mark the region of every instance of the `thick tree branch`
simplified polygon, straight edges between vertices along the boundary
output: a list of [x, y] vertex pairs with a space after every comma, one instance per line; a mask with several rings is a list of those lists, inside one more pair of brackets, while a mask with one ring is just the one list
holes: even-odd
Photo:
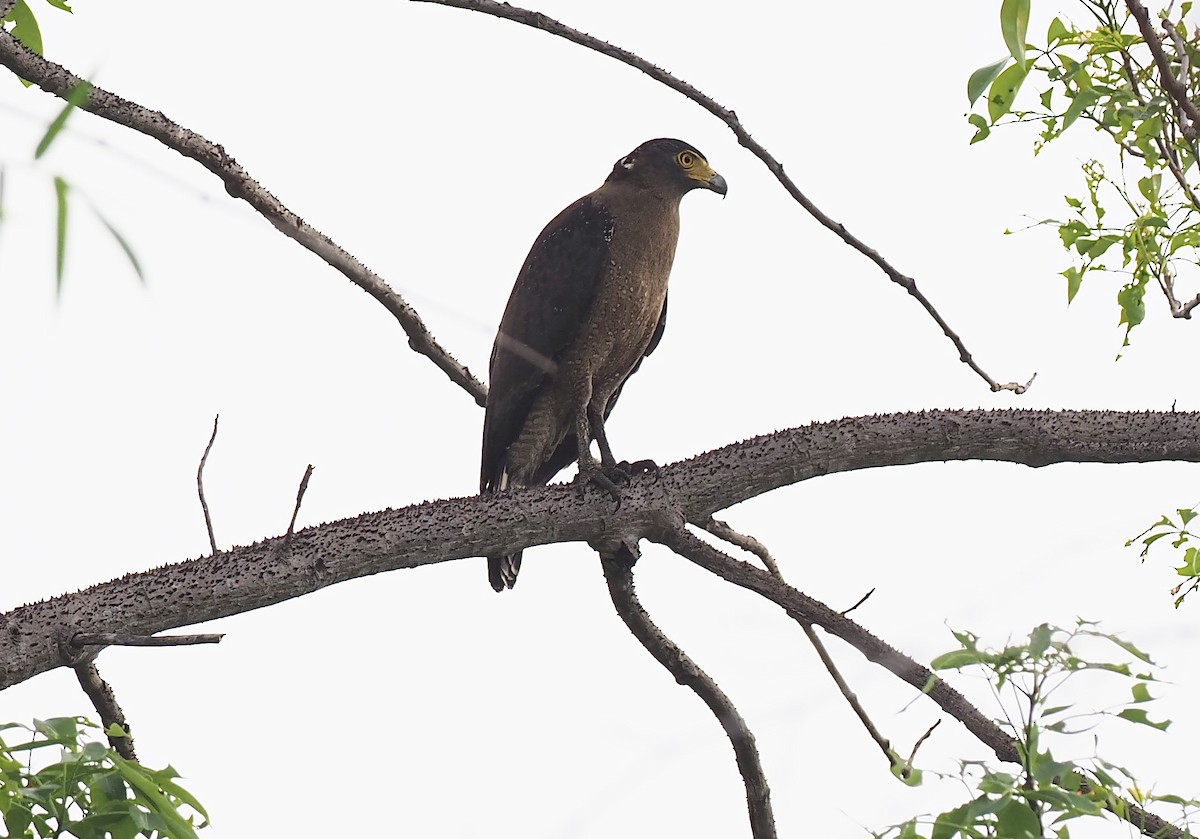
[[[417, 312], [381, 278], [324, 234], [306, 222], [255, 181], [221, 146], [153, 111], [93, 85], [91, 94], [82, 109], [151, 137], [183, 155], [196, 161], [221, 179], [229, 195], [244, 200], [279, 230], [337, 270], [383, 305], [398, 321], [408, 336], [410, 348], [429, 358], [453, 381], [483, 406], [487, 388], [436, 342]], [[82, 80], [62, 67], [31, 52], [5, 30], [0, 35], [0, 64], [49, 93], [63, 98]]]
[[760, 159], [793, 199], [803, 207], [813, 218], [875, 264], [895, 283], [901, 286], [925, 309], [955, 346], [961, 360], [986, 382], [992, 391], [1007, 390], [1023, 394], [1033, 382], [1000, 384], [978, 365], [960, 337], [918, 288], [915, 280], [896, 269], [877, 251], [848, 231], [845, 226], [824, 213], [796, 185], [785, 172], [783, 166], [759, 143], [752, 138], [735, 113], [690, 84], [631, 52], [572, 28], [543, 14], [494, 0], [416, 0], [475, 11], [516, 22], [560, 37], [612, 58], [636, 69], [701, 106], [726, 124], [736, 136], [739, 143]]
[[737, 766], [745, 784], [748, 809], [753, 839], [774, 839], [776, 832], [768, 785], [753, 735], [733, 703], [714, 681], [654, 624], [635, 595], [631, 559], [621, 551], [602, 551], [601, 556], [606, 581], [616, 610], [631, 632], [655, 659], [674, 676], [676, 682], [693, 690], [709, 708], [723, 727], [734, 749]]
[[[846, 419], [783, 431], [734, 444], [661, 469], [657, 477], [636, 477], [624, 491], [622, 507], [615, 512], [608, 497], [591, 490], [582, 498], [567, 484], [484, 497], [453, 499], [363, 515], [205, 557], [135, 574], [0, 614], [0, 690], [65, 663], [59, 645], [80, 633], [113, 632], [148, 635], [272, 605], [340, 582], [377, 573], [464, 558], [502, 554], [533, 545], [572, 541], [594, 542], [619, 534], [636, 537], [663, 532], [682, 522], [701, 520], [724, 508], [787, 485], [834, 472], [933, 461], [984, 459], [1040, 466], [1061, 462], [1135, 463], [1174, 460], [1200, 463], [1200, 413], [1057, 412], [1004, 410], [931, 412]], [[847, 619], [832, 612], [832, 626]], [[831, 622], [812, 620], [832, 632]]]
[[[809, 633], [813, 623], [850, 644], [869, 660], [882, 666], [932, 699], [948, 714], [960, 722], [1002, 762], [1021, 763], [1016, 741], [934, 673], [873, 635], [850, 619], [791, 587], [770, 573], [728, 556], [692, 534], [681, 525], [648, 535], [675, 552], [728, 581], [759, 594], [781, 607]], [[1144, 835], [1158, 839], [1185, 839], [1190, 836], [1157, 816], [1126, 800], [1119, 800], [1118, 805], [1107, 805], [1111, 812], [1139, 829]], [[880, 744], [891, 757], [889, 746], [884, 739]]]

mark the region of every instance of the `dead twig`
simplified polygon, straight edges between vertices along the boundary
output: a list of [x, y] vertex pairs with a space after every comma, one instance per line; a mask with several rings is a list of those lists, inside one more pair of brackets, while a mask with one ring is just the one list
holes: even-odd
[[876, 589], [872, 588], [850, 607], [838, 613], [844, 617], [857, 609], [873, 595]]
[[197, 482], [199, 498], [202, 508], [211, 549], [214, 556], [218, 551], [210, 513], [205, 496], [203, 480], [203, 474], [206, 462], [217, 435], [219, 419], [219, 413], [214, 418], [213, 428], [211, 436], [200, 460], [197, 475]]
[[299, 486], [292, 516], [286, 534], [289, 537], [293, 535], [295, 525], [304, 495], [307, 489], [309, 481], [313, 472], [313, 467], [310, 463], [306, 469]]
[[115, 633], [77, 633], [71, 639], [71, 643], [74, 647], [97, 646], [117, 646], [162, 647], [220, 643], [225, 634], [198, 634], [167, 636], [152, 636]]
[[[73, 669], [82, 688], [96, 709], [111, 746], [121, 757], [131, 761], [137, 761], [134, 742], [129, 723], [120, 707], [110, 686], [100, 675], [93, 661], [88, 658], [75, 665]], [[109, 728], [114, 725], [118, 726], [125, 734], [121, 736], [109, 733]]]
[[[410, 348], [428, 358], [481, 406], [485, 404], [486, 388], [469, 370], [438, 344], [417, 312], [380, 277], [323, 233], [306, 222], [263, 187], [219, 145], [169, 119], [164, 115], [93, 85], [87, 101], [80, 106], [84, 110], [153, 138], [169, 148], [196, 161], [220, 179], [230, 196], [244, 200], [281, 232], [317, 256], [375, 299], [397, 320], [408, 336]], [[0, 65], [49, 93], [64, 99], [82, 80], [62, 67], [28, 50], [7, 31], [0, 31]]]
[[492, 0], [417, 0], [479, 12], [512, 21], [547, 32], [615, 59], [639, 70], [662, 84], [683, 95], [714, 115], [730, 128], [742, 146], [758, 157], [796, 202], [800, 204], [813, 218], [879, 267], [895, 283], [901, 286], [925, 309], [955, 346], [961, 360], [986, 382], [993, 392], [1007, 390], [1021, 394], [1034, 382], [1001, 384], [985, 372], [975, 361], [962, 340], [918, 288], [915, 280], [896, 269], [881, 255], [817, 207], [786, 174], [782, 165], [760, 144], [751, 137], [733, 110], [725, 107], [695, 87], [631, 52], [572, 28], [544, 14]]
[[691, 689], [704, 701], [723, 727], [734, 749], [736, 762], [745, 784], [752, 835], [755, 839], [774, 839], [776, 832], [769, 789], [753, 736], [737, 709], [716, 683], [655, 625], [636, 597], [633, 580], [631, 557], [618, 550], [608, 551], [600, 550], [602, 565], [612, 600], [619, 615], [634, 636], [675, 678], [678, 683]]

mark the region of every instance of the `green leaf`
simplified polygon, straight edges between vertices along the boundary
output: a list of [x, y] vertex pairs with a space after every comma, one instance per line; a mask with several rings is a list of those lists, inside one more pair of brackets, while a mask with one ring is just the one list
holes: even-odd
[[1010, 58], [1006, 56], [998, 61], [980, 68], [973, 72], [969, 78], [967, 90], [969, 102], [972, 106], [988, 87], [1010, 62]]
[[1134, 723], [1148, 726], [1156, 729], [1165, 731], [1172, 722], [1168, 720], [1160, 722], [1154, 722], [1149, 719], [1146, 710], [1139, 708], [1131, 708], [1120, 711], [1117, 716], [1126, 720]]
[[1157, 203], [1161, 185], [1161, 173], [1153, 175], [1141, 178], [1138, 182], [1138, 188], [1141, 193], [1146, 199], [1152, 203]]
[[54, 182], [56, 201], [56, 292], [61, 293], [65, 262], [68, 209], [67, 202], [69, 187], [66, 181], [58, 176], [54, 176]]
[[61, 10], [71, 13], [73, 11], [64, 0], [46, 0], [50, 5]]
[[964, 825], [966, 814], [969, 805], [963, 805], [952, 810], [944, 812], [937, 817], [930, 834], [930, 839], [953, 839]]
[[1053, 88], [1049, 88], [1040, 95], [1040, 101], [1044, 109], [1048, 111], [1052, 108], [1052, 101], [1054, 89]]
[[1042, 835], [1040, 825], [1036, 816], [1026, 803], [1018, 799], [1011, 799], [997, 813], [997, 835], [1012, 839], [1039, 839]]
[[1198, 514], [1194, 509], [1177, 509], [1177, 513], [1180, 517], [1185, 528]]
[[1095, 105], [1101, 95], [1100, 91], [1092, 87], [1088, 87], [1078, 92], [1072, 99], [1071, 103], [1063, 117], [1062, 130], [1064, 131], [1072, 125], [1086, 109]]
[[1030, 656], [1034, 658], [1040, 658], [1050, 646], [1053, 631], [1048, 624], [1043, 623], [1037, 627], [1031, 634], [1028, 650]]
[[1196, 548], [1188, 548], [1185, 552], [1183, 565], [1175, 569], [1179, 576], [1192, 577], [1200, 576], [1200, 551]]
[[1145, 316], [1145, 306], [1143, 300], [1146, 286], [1133, 284], [1122, 288], [1118, 294], [1118, 303], [1121, 309], [1120, 323], [1127, 324], [1127, 332], [1141, 323]]
[[1069, 306], [1080, 289], [1084, 271], [1075, 267], [1071, 267], [1060, 273], [1067, 279], [1067, 288], [1068, 304]]
[[987, 138], [990, 133], [990, 128], [986, 119], [982, 115], [971, 113], [968, 118], [969, 123], [976, 126], [977, 130], [971, 139], [969, 144], [974, 144]]
[[1026, 38], [1030, 8], [1030, 0], [1003, 0], [1000, 15], [1001, 31], [1006, 45], [1024, 74], [1025, 65]]
[[980, 651], [959, 649], [943, 654], [935, 658], [930, 664], [931, 670], [961, 669], [960, 668], [980, 663], [988, 659], [988, 655]]
[[989, 117], [994, 125], [999, 118], [1010, 111], [1016, 96], [1026, 76], [1026, 70], [1019, 64], [1013, 64], [1001, 73], [992, 84], [989, 91], [988, 102]]
[[1051, 22], [1047, 31], [1047, 47], [1053, 46], [1056, 42], [1061, 40], [1070, 36], [1070, 31], [1061, 21], [1057, 16]]
[[1139, 682], [1133, 685], [1131, 689], [1133, 698], [1133, 702], [1138, 703], [1153, 701], [1154, 697], [1150, 695], [1148, 686], [1144, 683]]
[[114, 238], [125, 254], [140, 281], [144, 284], [145, 280], [144, 272], [136, 255], [130, 244], [126, 239], [100, 212], [93, 207], [93, 212]]
[[50, 124], [37, 146], [34, 155], [35, 159], [40, 159], [61, 131], [71, 113], [77, 108], [85, 104], [92, 90], [92, 86], [89, 82], [81, 80], [65, 95], [66, 105]]

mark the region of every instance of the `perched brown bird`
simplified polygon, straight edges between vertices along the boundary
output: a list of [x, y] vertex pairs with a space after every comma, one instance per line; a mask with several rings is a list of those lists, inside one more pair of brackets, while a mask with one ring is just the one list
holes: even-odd
[[[626, 381], [658, 344], [665, 326], [668, 279], [679, 235], [679, 203], [684, 194], [699, 186], [725, 195], [727, 183], [692, 146], [675, 139], [656, 139], [644, 143], [617, 162], [603, 186], [564, 209], [537, 237], [519, 273], [500, 325], [491, 357], [480, 475], [481, 494], [543, 484], [578, 459], [580, 480], [595, 483], [620, 501], [615, 481], [624, 479], [605, 435], [605, 423]], [[515, 585], [522, 552], [488, 558], [490, 584], [498, 592]], [[598, 442], [602, 460], [597, 463], [589, 448], [592, 438]]]

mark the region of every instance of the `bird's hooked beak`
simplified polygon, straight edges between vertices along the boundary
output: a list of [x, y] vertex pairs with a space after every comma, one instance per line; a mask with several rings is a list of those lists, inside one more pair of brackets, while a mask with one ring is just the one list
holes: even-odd
[[727, 195], [727, 182], [722, 176], [714, 171], [709, 179], [704, 183], [705, 187], [723, 196]]
[[715, 192], [723, 196], [727, 195], [727, 183], [725, 179], [711, 168], [701, 157], [695, 166], [686, 172], [688, 177], [698, 182], [697, 185]]

